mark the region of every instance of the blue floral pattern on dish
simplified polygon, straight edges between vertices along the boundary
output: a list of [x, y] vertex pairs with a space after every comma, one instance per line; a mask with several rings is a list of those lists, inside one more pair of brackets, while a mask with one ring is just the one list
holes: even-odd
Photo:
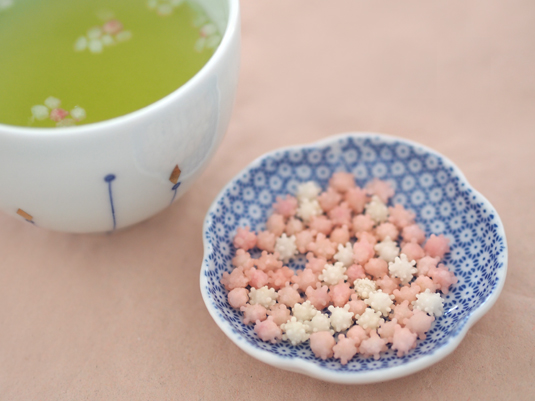
[[[307, 372], [307, 367], [314, 370], [316, 376], [335, 372], [346, 376], [341, 382], [349, 382], [363, 372], [380, 371], [413, 364], [419, 359], [438, 353], [455, 337], [459, 342], [467, 330], [482, 314], [475, 313], [484, 304], [493, 303], [502, 287], [506, 272], [507, 254], [505, 237], [500, 219], [488, 201], [470, 187], [462, 174], [451, 162], [425, 147], [399, 139], [375, 134], [363, 135], [354, 134], [336, 137], [318, 144], [276, 151], [258, 159], [231, 181], [214, 202], [207, 215], [204, 227], [205, 254], [201, 275], [201, 287], [207, 306], [219, 326], [243, 349], [265, 351], [271, 354], [266, 362], [277, 366], [277, 361], [300, 360], [305, 364], [288, 369]], [[428, 234], [444, 234], [450, 241], [451, 252], [446, 255], [444, 262], [457, 276], [458, 282], [445, 297], [445, 314], [435, 321], [425, 340], [418, 340], [417, 347], [399, 359], [391, 349], [377, 361], [357, 355], [345, 366], [333, 359], [324, 361], [315, 357], [307, 342], [293, 347], [288, 341], [275, 344], [262, 342], [254, 333], [253, 326], [242, 324], [242, 313], [231, 308], [227, 301], [227, 290], [219, 283], [223, 272], [232, 270], [231, 260], [235, 253], [232, 239], [238, 227], [248, 225], [254, 230], [263, 229], [266, 220], [272, 212], [271, 205], [277, 196], [294, 193], [298, 184], [313, 179], [325, 189], [330, 176], [337, 171], [353, 172], [360, 187], [375, 177], [391, 182], [396, 192], [393, 203], [400, 203], [417, 214], [416, 220]], [[304, 259], [299, 258], [289, 265], [295, 269], [303, 269]], [[406, 370], [409, 374], [426, 366]], [[253, 355], [262, 360], [262, 353]], [[452, 349], [442, 355], [437, 360], [448, 354]], [[398, 372], [397, 377], [404, 375]]]

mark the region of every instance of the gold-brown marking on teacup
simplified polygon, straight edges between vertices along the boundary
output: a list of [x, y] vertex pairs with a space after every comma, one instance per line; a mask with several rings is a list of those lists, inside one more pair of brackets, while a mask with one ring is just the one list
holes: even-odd
[[169, 179], [173, 184], [177, 184], [178, 181], [181, 173], [181, 171], [178, 165], [176, 165], [171, 174]]
[[19, 208], [16, 213], [21, 216], [25, 219], [29, 221], [31, 221], [33, 220], [33, 216], [32, 216], [26, 212]]

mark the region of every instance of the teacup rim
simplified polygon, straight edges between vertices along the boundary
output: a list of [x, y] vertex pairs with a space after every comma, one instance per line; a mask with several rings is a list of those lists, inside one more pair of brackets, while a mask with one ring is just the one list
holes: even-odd
[[0, 136], [9, 136], [13, 135], [20, 136], [56, 137], [65, 135], [69, 136], [73, 135], [90, 134], [104, 130], [112, 129], [116, 126], [134, 123], [143, 119], [148, 115], [175, 101], [178, 98], [184, 96], [194, 88], [198, 83], [206, 78], [219, 62], [225, 52], [231, 45], [231, 37], [239, 31], [240, 13], [239, 0], [224, 0], [229, 4], [227, 24], [220, 43], [213, 54], [210, 58], [195, 75], [182, 85], [167, 95], [148, 105], [139, 109], [123, 115], [105, 120], [78, 126], [64, 127], [59, 128], [26, 127], [0, 123]]

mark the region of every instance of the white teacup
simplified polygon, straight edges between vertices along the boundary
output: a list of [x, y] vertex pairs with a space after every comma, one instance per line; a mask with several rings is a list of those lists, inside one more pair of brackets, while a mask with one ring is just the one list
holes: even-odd
[[240, 45], [239, 0], [197, 0], [224, 33], [221, 43], [211, 58], [193, 78], [171, 94], [144, 108], [124, 116], [101, 122], [81, 126], [51, 129], [18, 127], [0, 124], [0, 206], [6, 213], [38, 226], [54, 230], [80, 233], [110, 231], [137, 223], [161, 211], [186, 192], [205, 167], [220, 143], [228, 126], [234, 101], [238, 78]]

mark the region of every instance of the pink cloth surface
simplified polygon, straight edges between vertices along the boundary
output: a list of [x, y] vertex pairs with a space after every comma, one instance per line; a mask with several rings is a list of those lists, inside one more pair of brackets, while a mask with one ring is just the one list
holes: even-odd
[[[535, 235], [535, 3], [531, 0], [477, 0], [383, 2], [352, 0], [242, 0], [242, 67], [237, 101], [226, 138], [201, 178], [179, 202], [150, 220], [111, 235], [73, 235], [46, 231], [0, 213], [0, 400], [158, 400], [287, 399], [535, 400], [535, 247], [532, 240]], [[346, 131], [376, 131], [410, 139], [432, 147], [455, 162], [475, 188], [496, 207], [505, 225], [509, 249], [509, 267], [505, 286], [497, 303], [469, 332], [456, 351], [437, 364], [412, 376], [380, 384], [352, 386], [331, 384], [274, 368], [245, 355], [220, 331], [205, 309], [199, 290], [199, 272], [202, 259], [202, 222], [209, 205], [225, 183], [257, 156], [278, 147], [310, 142]]]

